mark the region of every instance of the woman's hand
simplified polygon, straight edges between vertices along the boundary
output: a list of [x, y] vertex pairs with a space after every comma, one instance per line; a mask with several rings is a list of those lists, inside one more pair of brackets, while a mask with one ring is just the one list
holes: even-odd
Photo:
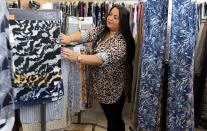
[[76, 62], [77, 62], [77, 59], [79, 54], [67, 48], [63, 47], [61, 49], [61, 53], [62, 57], [71, 61]]
[[65, 45], [73, 41], [72, 40], [72, 39], [70, 35], [64, 35], [62, 32], [60, 35], [60, 40], [62, 45]]

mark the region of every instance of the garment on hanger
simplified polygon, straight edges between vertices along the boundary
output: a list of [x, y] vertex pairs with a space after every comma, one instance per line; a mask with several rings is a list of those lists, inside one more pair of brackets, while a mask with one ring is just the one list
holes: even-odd
[[172, 17], [172, 24], [171, 41], [170, 45], [169, 74], [168, 90], [167, 109], [167, 127], [170, 131], [179, 130], [194, 130], [194, 111], [193, 88], [193, 79], [194, 57], [194, 48], [198, 31], [197, 26], [198, 19], [197, 18], [197, 13], [196, 4], [191, 1], [193, 0], [179, 0], [177, 1], [173, 1], [172, 6], [173, 10]]
[[132, 103], [133, 101], [133, 106], [134, 114], [132, 119], [133, 123], [134, 130], [138, 125], [137, 110], [138, 101], [139, 85], [140, 76], [141, 60], [141, 51], [143, 44], [143, 32], [144, 12], [144, 5], [145, 4], [142, 3], [138, 4], [138, 11], [137, 15], [138, 21], [138, 28], [137, 37], [135, 37], [135, 45], [136, 49], [135, 50], [134, 65], [137, 65], [133, 67], [133, 78], [132, 83], [131, 98]]
[[[84, 94], [83, 90], [85, 90], [86, 89], [82, 89], [83, 85], [82, 80], [84, 79], [83, 76], [85, 74], [81, 74], [81, 65], [78, 63], [76, 63], [66, 60], [63, 59], [62, 62], [63, 72], [67, 72], [67, 74], [65, 73], [63, 73], [63, 83], [65, 88], [68, 88], [68, 105], [72, 112], [80, 112], [81, 109], [83, 109], [83, 105], [82, 104], [84, 103], [82, 98], [82, 94]], [[70, 34], [74, 32], [75, 32], [80, 30], [81, 27], [81, 30], [86, 30], [93, 24], [92, 17], [83, 17], [85, 18], [73, 17], [72, 16], [67, 18], [67, 25], [66, 34]], [[80, 52], [81, 50], [85, 50], [83, 46], [79, 44], [80, 45], [76, 45], [79, 43], [70, 43], [74, 46], [68, 47], [69, 48], [75, 51]]]
[[14, 78], [13, 83], [15, 98], [15, 103], [16, 109], [24, 105], [38, 104], [44, 102], [48, 102], [55, 101], [61, 98], [63, 94], [63, 89], [61, 77], [61, 65], [60, 48], [61, 46], [59, 42], [60, 26], [60, 18], [59, 11], [31, 11], [11, 10], [10, 13], [16, 15], [16, 19], [11, 21], [10, 22], [11, 27], [14, 38], [14, 42], [11, 43], [12, 51], [12, 58]]
[[0, 12], [0, 130], [5, 131], [10, 130], [13, 128], [14, 122], [14, 103], [13, 99], [14, 99], [13, 95], [13, 91], [11, 83], [11, 66], [10, 62], [11, 55], [10, 57], [9, 42], [10, 42], [9, 37], [9, 25], [8, 20], [7, 18], [9, 14], [7, 9], [6, 2], [7, 1], [3, 0], [1, 1]]
[[[80, 76], [80, 67], [79, 63], [77, 63], [66, 60], [63, 59], [62, 62], [63, 68], [63, 72], [67, 72], [67, 74], [64, 73], [63, 79], [63, 83], [65, 88], [68, 88], [68, 103], [69, 109], [74, 112], [80, 112], [80, 108], [81, 108], [80, 104], [81, 92], [81, 88], [82, 86]], [[78, 25], [80, 21], [79, 21], [77, 17], [67, 17], [67, 25], [66, 34], [70, 34], [79, 30], [79, 25]], [[69, 47], [69, 48], [73, 50], [73, 47]]]
[[167, 7], [167, 2], [166, 0], [162, 0], [158, 1], [148, 0], [144, 5], [144, 39], [141, 57], [141, 68], [140, 85], [138, 99], [139, 106], [138, 113], [138, 123], [139, 127], [137, 128], [142, 128], [146, 130], [153, 130], [158, 129], [158, 125], [157, 121], [158, 121], [160, 116], [158, 115], [160, 103], [159, 101], [161, 89], [160, 89], [162, 73], [163, 60], [164, 56], [165, 39], [167, 22], [167, 13], [165, 12]]
[[94, 3], [90, 2], [88, 4], [88, 12], [87, 16], [89, 17], [92, 16], [92, 4]]
[[168, 87], [162, 87], [162, 78], [164, 58], [164, 52], [166, 37], [167, 29], [166, 31], [167, 19], [167, 12], [168, 4], [166, 0], [157, 1], [149, 0], [145, 4], [144, 29], [144, 43], [142, 51], [142, 56], [141, 75], [140, 84], [139, 101], [138, 120], [140, 127], [146, 130], [159, 130], [162, 112], [161, 113], [162, 101], [162, 88], [167, 88], [167, 98], [166, 117], [166, 130], [172, 131], [179, 130], [193, 130], [194, 126], [194, 121], [193, 114], [194, 116], [193, 97], [193, 57], [195, 41], [197, 29], [197, 21], [195, 4], [190, 0], [181, 0], [173, 1], [172, 5], [173, 9], [172, 16], [172, 27], [170, 39], [170, 57], [169, 62], [168, 83]]

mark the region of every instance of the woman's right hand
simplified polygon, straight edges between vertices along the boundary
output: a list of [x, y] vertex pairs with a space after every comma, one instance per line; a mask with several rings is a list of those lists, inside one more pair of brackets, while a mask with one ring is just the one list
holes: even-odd
[[60, 35], [60, 41], [62, 45], [65, 45], [71, 42], [72, 42], [71, 36], [69, 35], [64, 35], [62, 32]]

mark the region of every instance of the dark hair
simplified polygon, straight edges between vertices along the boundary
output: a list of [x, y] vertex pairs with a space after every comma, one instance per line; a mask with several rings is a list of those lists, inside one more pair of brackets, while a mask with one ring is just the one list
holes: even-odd
[[[113, 5], [109, 12], [109, 13], [111, 12], [113, 8], [117, 8], [119, 11], [120, 30], [121, 33], [124, 37], [127, 47], [127, 60], [131, 65], [132, 60], [134, 59], [135, 49], [135, 42], [130, 30], [129, 19], [130, 21], [130, 16], [129, 12], [124, 6], [118, 5], [114, 4], [116, 5]], [[107, 28], [106, 23], [105, 21], [105, 26], [102, 32], [99, 34], [98, 35], [93, 43], [93, 48], [95, 47], [98, 41], [99, 40], [106, 35], [109, 31], [108, 26]], [[107, 19], [108, 15], [106, 18]]]

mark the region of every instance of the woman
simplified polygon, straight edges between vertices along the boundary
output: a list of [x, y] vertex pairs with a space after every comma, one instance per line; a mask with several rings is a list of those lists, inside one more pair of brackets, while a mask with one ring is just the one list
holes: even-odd
[[125, 131], [125, 125], [122, 116], [122, 112], [124, 104], [126, 91], [129, 86], [129, 79], [130, 69], [134, 55], [135, 50], [134, 40], [130, 31], [129, 20], [129, 13], [126, 8], [119, 5], [115, 5], [110, 9], [109, 14], [106, 18], [106, 24], [89, 30], [84, 32], [76, 32], [72, 34], [68, 35], [61, 34], [60, 38], [62, 44], [65, 44], [76, 41], [81, 42], [92, 42], [92, 55], [83, 55], [72, 51], [66, 48], [62, 48], [62, 53], [61, 51], [63, 57], [72, 61], [90, 65], [92, 65], [91, 72], [91, 77], [90, 79], [92, 84], [91, 87], [92, 95], [97, 99], [101, 106], [104, 112], [107, 119], [107, 125], [108, 123], [107, 131]]

